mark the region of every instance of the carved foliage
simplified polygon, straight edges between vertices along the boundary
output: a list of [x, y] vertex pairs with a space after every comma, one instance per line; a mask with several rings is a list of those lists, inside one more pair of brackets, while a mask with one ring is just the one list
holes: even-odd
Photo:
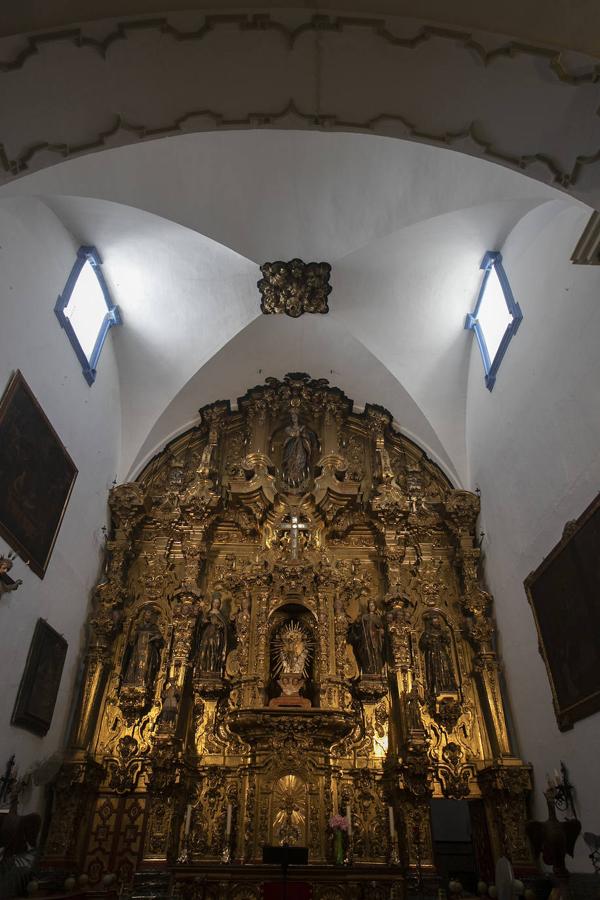
[[262, 264], [261, 271], [264, 277], [257, 283], [261, 296], [261, 311], [265, 314], [285, 314], [292, 317], [298, 317], [304, 313], [328, 313], [327, 299], [332, 289], [329, 281], [331, 266], [327, 263], [305, 263], [298, 259], [294, 259], [287, 263], [280, 261]]

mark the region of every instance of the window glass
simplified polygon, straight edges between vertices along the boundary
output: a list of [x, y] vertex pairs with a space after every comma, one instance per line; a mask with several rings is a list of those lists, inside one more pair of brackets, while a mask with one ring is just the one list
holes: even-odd
[[68, 303], [64, 309], [64, 314], [69, 320], [85, 355], [89, 362], [107, 312], [107, 308], [103, 293], [97, 277], [89, 261], [87, 259], [80, 272]]
[[90, 386], [96, 378], [96, 368], [103, 345], [111, 326], [122, 324], [119, 310], [112, 301], [101, 267], [102, 261], [95, 247], [82, 245], [77, 252], [77, 257], [67, 280], [63, 293], [59, 296], [54, 308], [57, 317], [69, 340], [82, 367], [82, 373]]
[[477, 315], [477, 319], [482, 330], [491, 363], [495, 357], [505, 333], [513, 318], [507, 306], [504, 294], [495, 266], [490, 270]]

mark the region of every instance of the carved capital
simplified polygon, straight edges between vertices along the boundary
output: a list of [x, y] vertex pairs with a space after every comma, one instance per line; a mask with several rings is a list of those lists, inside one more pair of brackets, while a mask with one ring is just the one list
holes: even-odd
[[445, 510], [447, 521], [451, 529], [459, 536], [468, 535], [473, 535], [476, 523], [480, 510], [480, 500], [477, 494], [468, 491], [460, 490], [450, 491], [446, 499]]
[[480, 771], [478, 779], [483, 796], [491, 798], [501, 795], [514, 798], [526, 796], [530, 793], [532, 785], [532, 770], [530, 766], [523, 765], [491, 766]]
[[117, 538], [128, 540], [134, 528], [141, 520], [145, 511], [143, 486], [136, 483], [124, 483], [112, 487], [109, 494], [109, 504]]

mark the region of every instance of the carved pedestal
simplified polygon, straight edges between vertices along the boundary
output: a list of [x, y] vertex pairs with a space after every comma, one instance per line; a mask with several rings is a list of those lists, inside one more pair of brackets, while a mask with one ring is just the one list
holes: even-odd
[[531, 789], [531, 767], [519, 764], [517, 760], [515, 765], [491, 766], [481, 771], [478, 777], [485, 806], [494, 858], [505, 855], [511, 860], [515, 873], [530, 874], [536, 870], [525, 828], [527, 817], [526, 801]]

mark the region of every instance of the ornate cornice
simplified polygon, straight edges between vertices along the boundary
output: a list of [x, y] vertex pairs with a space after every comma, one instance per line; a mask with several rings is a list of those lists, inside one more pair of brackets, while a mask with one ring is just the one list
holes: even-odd
[[472, 122], [462, 130], [436, 133], [424, 130], [401, 114], [383, 113], [363, 121], [344, 120], [333, 114], [317, 115], [300, 111], [291, 98], [283, 109], [273, 112], [252, 112], [242, 117], [229, 118], [215, 110], [207, 109], [192, 110], [161, 126], [149, 127], [132, 123], [117, 114], [111, 127], [98, 133], [94, 138], [79, 144], [56, 143], [47, 141], [39, 141], [12, 159], [7, 155], [4, 144], [0, 142], [0, 166], [3, 171], [15, 176], [25, 173], [33, 159], [41, 153], [53, 153], [65, 159], [103, 148], [120, 131], [133, 134], [140, 140], [169, 136], [190, 131], [184, 127], [193, 118], [201, 118], [209, 121], [215, 129], [250, 128], [267, 128], [275, 126], [286, 118], [296, 118], [317, 129], [378, 133], [376, 126], [384, 122], [401, 125], [399, 137], [451, 148], [468, 140], [482, 157], [525, 171], [536, 165], [544, 166], [554, 182], [566, 190], [576, 184], [584, 168], [600, 162], [600, 149], [592, 155], [577, 155], [571, 171], [566, 171], [548, 154], [541, 152], [524, 155], [509, 154], [486, 139], [479, 123]]
[[501, 59], [512, 60], [524, 55], [547, 61], [551, 73], [560, 81], [575, 86], [598, 83], [600, 79], [600, 63], [591, 64], [585, 69], [572, 71], [563, 62], [562, 51], [534, 44], [511, 40], [488, 50], [481, 41], [475, 38], [473, 32], [432, 25], [421, 26], [411, 37], [401, 37], [389, 29], [386, 19], [315, 14], [306, 22], [293, 28], [275, 20], [267, 13], [247, 14], [219, 14], [207, 15], [200, 26], [193, 30], [182, 30], [171, 24], [167, 18], [136, 19], [118, 23], [112, 32], [101, 39], [86, 35], [81, 28], [62, 29], [28, 36], [24, 47], [11, 59], [0, 61], [0, 73], [19, 70], [46, 45], [66, 41], [81, 49], [91, 49], [105, 59], [113, 44], [129, 39], [130, 34], [142, 31], [154, 31], [180, 42], [200, 42], [218, 28], [236, 26], [240, 32], [273, 31], [285, 38], [291, 48], [304, 33], [317, 32], [341, 33], [348, 29], [364, 28], [389, 45], [406, 50], [416, 50], [435, 39], [453, 42], [487, 66]]
[[[457, 149], [524, 171], [543, 169], [550, 180], [564, 189], [574, 187], [585, 169], [600, 162], [600, 151], [568, 154], [574, 161], [570, 168], [543, 148], [524, 154], [509, 151], [502, 138], [490, 138], [487, 128], [495, 131], [495, 121], [484, 124], [475, 117], [455, 129], [436, 129], [399, 110], [382, 109], [362, 119], [330, 113], [304, 111], [292, 96], [283, 107], [258, 111], [249, 110], [234, 116], [213, 107], [191, 108], [162, 123], [149, 125], [115, 114], [111, 124], [96, 131], [86, 139], [61, 141], [40, 139], [12, 153], [0, 141], [0, 171], [15, 177], [27, 171], [33, 160], [44, 154], [66, 159], [105, 147], [196, 130], [279, 127], [287, 118], [308, 128], [385, 134]], [[13, 57], [0, 62], [0, 73], [16, 72], [48, 45], [67, 42], [79, 49], [89, 48], [105, 59], [114, 43], [127, 41], [138, 32], [152, 32], [181, 43], [198, 43], [221, 28], [235, 28], [244, 33], [270, 32], [281, 37], [291, 50], [305, 33], [337, 35], [358, 30], [400, 50], [415, 51], [433, 41], [449, 42], [465, 51], [476, 64], [489, 67], [499, 60], [506, 62], [522, 57], [546, 62], [550, 71], [558, 81], [571, 87], [596, 85], [600, 80], [600, 63], [594, 62], [579, 68], [566, 66], [559, 50], [511, 40], [488, 50], [484, 41], [471, 32], [430, 25], [412, 26], [414, 32], [407, 37], [396, 34], [384, 19], [343, 16], [314, 15], [295, 27], [276, 20], [269, 13], [208, 15], [196, 29], [186, 31], [173, 26], [167, 18], [136, 19], [116, 24], [102, 39], [91, 36], [80, 27], [28, 36], [24, 47]]]

